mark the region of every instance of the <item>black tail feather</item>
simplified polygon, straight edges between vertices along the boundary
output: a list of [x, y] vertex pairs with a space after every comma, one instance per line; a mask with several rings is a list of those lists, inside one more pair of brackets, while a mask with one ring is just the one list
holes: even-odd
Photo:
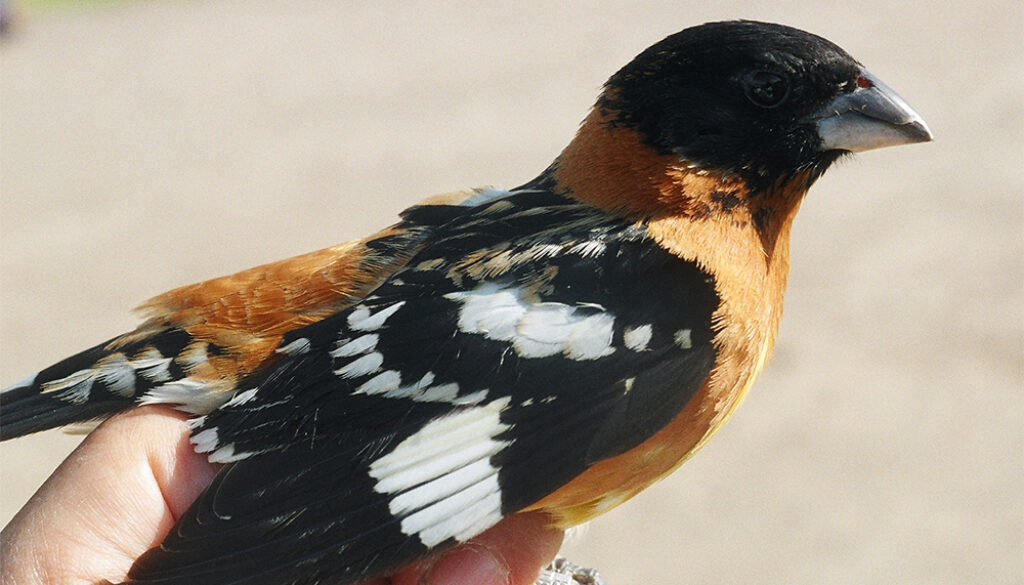
[[192, 339], [185, 331], [178, 329], [162, 329], [129, 341], [119, 338], [102, 343], [59, 362], [41, 371], [33, 377], [4, 389], [0, 394], [0, 441], [69, 424], [85, 422], [106, 417], [135, 405], [138, 398], [156, 385], [183, 377], [186, 373], [172, 360]]
[[88, 401], [82, 404], [74, 404], [50, 394], [40, 394], [38, 388], [22, 387], [4, 391], [0, 396], [0, 442], [30, 434], [66, 425], [104, 418], [114, 413], [132, 406], [134, 402], [127, 400]]

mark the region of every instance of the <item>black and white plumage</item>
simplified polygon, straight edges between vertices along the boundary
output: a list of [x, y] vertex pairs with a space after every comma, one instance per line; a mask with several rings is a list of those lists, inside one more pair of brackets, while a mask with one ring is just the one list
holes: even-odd
[[[656, 246], [640, 228], [546, 191], [525, 188], [470, 209], [446, 225], [443, 233], [362, 303], [284, 337], [282, 356], [269, 375], [242, 387], [232, 400], [196, 421], [193, 440], [198, 450], [230, 464], [160, 548], [149, 552], [137, 565], [141, 583], [171, 582], [187, 574], [193, 583], [229, 583], [236, 570], [227, 559], [235, 558], [274, 583], [294, 569], [294, 550], [308, 550], [308, 568], [344, 566], [352, 578], [393, 568], [432, 548], [468, 539], [567, 482], [592, 463], [637, 446], [677, 414], [706, 377], [714, 361], [710, 318], [718, 303], [710, 276]], [[280, 478], [256, 494], [251, 490], [254, 480], [270, 476]]]

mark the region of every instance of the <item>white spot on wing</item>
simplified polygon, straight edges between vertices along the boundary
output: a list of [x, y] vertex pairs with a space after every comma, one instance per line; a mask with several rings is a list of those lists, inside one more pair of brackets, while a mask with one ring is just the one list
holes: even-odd
[[571, 317], [572, 307], [561, 303], [540, 303], [530, 307], [518, 324], [516, 334], [511, 340], [516, 350], [521, 356], [531, 358], [547, 357], [557, 354], [564, 348], [573, 328]]
[[406, 491], [394, 497], [389, 504], [389, 508], [392, 513], [399, 516], [421, 509], [423, 501], [438, 501], [449, 497], [468, 487], [473, 485], [493, 474], [493, 468], [488, 460], [484, 458], [475, 461], [443, 476]]
[[490, 462], [490, 458], [509, 443], [494, 439], [510, 427], [501, 422], [500, 415], [511, 399], [506, 397], [481, 406], [466, 409], [432, 421], [371, 464], [369, 473], [377, 482], [374, 489], [379, 493], [393, 495], [388, 507], [394, 516], [402, 518], [401, 527], [405, 534], [417, 536], [427, 546], [434, 546], [450, 538], [461, 541], [469, 539], [499, 521], [501, 517], [501, 497], [497, 478], [498, 470]]
[[225, 408], [228, 407], [243, 405], [254, 399], [257, 393], [257, 389], [253, 388], [239, 393], [235, 395], [221, 406]]
[[564, 352], [570, 359], [579, 360], [592, 360], [612, 354], [615, 350], [612, 346], [614, 318], [611, 314], [601, 313], [588, 316], [576, 322], [567, 340]]
[[95, 379], [95, 371], [91, 369], [84, 369], [73, 373], [63, 378], [44, 383], [41, 389], [41, 393], [56, 393], [60, 399], [65, 400], [74, 404], [82, 404], [88, 401], [93, 383]]
[[472, 333], [481, 333], [492, 339], [501, 340], [510, 340], [515, 335], [517, 322], [526, 312], [526, 307], [514, 289], [505, 289], [494, 283], [484, 283], [472, 291], [451, 293], [444, 295], [450, 299], [460, 301], [463, 305], [460, 311], [458, 324], [461, 331]]
[[338, 347], [329, 353], [332, 357], [348, 357], [366, 353], [375, 349], [379, 339], [379, 335], [375, 334], [367, 334], [350, 341], [339, 342]]
[[236, 452], [234, 443], [229, 443], [212, 452], [208, 457], [208, 461], [212, 463], [228, 463], [245, 459], [257, 454], [254, 452]]
[[169, 367], [173, 358], [164, 357], [155, 347], [148, 346], [131, 358], [129, 362], [132, 368], [136, 370], [137, 374], [152, 382], [157, 383], [171, 380], [171, 375], [169, 371]]
[[406, 517], [401, 522], [401, 530], [408, 535], [417, 534], [425, 546], [432, 547], [452, 538], [460, 542], [467, 540], [489, 528], [501, 520], [501, 499], [496, 470], [495, 473], [455, 494]]
[[472, 405], [480, 402], [486, 398], [487, 393], [486, 389], [472, 393], [462, 397], [458, 396], [459, 386], [456, 382], [434, 385], [435, 376], [433, 372], [428, 372], [415, 383], [402, 385], [400, 372], [393, 370], [389, 370], [378, 375], [361, 385], [355, 392], [372, 395], [381, 395], [386, 398], [409, 399], [418, 402], [445, 402], [457, 405]]
[[466, 409], [432, 421], [397, 446], [390, 452], [372, 463], [370, 467], [370, 476], [379, 480], [375, 490], [381, 493], [397, 493], [442, 476], [478, 459], [488, 457], [501, 450], [507, 443], [491, 439], [509, 428], [500, 421], [500, 413], [510, 399], [506, 397], [481, 406]]
[[383, 326], [387, 319], [391, 316], [403, 306], [405, 302], [401, 301], [393, 304], [372, 314], [367, 307], [361, 307], [353, 311], [349, 316], [347, 321], [350, 329], [357, 331], [374, 331], [378, 330]]
[[174, 359], [182, 368], [188, 371], [207, 362], [208, 358], [207, 349], [208, 344], [204, 342], [194, 342], [185, 347]]
[[113, 353], [99, 360], [94, 366], [96, 378], [109, 392], [126, 398], [134, 396], [135, 384], [135, 371], [129, 363], [125, 355], [121, 353]]
[[[595, 313], [580, 311], [578, 307], [556, 302], [531, 302], [526, 292], [515, 286], [503, 286], [493, 283], [485, 283], [471, 291], [450, 293], [445, 297], [462, 302], [458, 324], [461, 332], [482, 334], [491, 339], [509, 341], [520, 356], [528, 358], [539, 358], [562, 354], [571, 359], [580, 360], [591, 360], [606, 356], [614, 352], [612, 345], [614, 316], [606, 312]], [[604, 309], [591, 303], [588, 308]]]
[[637, 352], [648, 350], [648, 345], [652, 337], [653, 329], [651, 323], [637, 327], [627, 327], [624, 331], [623, 341], [626, 347]]
[[207, 459], [212, 463], [228, 463], [245, 459], [257, 454], [259, 452], [236, 452], [235, 443], [229, 443], [225, 445], [220, 444], [217, 426], [200, 432], [193, 435], [190, 440], [194, 447], [194, 451], [198, 453], [209, 453]]
[[489, 391], [488, 389], [482, 389], [460, 397], [457, 397], [451, 401], [453, 404], [460, 405], [472, 405], [477, 404], [486, 399]]
[[515, 348], [523, 357], [545, 357], [561, 353], [574, 360], [590, 360], [599, 358], [613, 353], [615, 349], [611, 346], [613, 334], [614, 317], [606, 313], [601, 313], [584, 316], [579, 315], [575, 307], [559, 303], [541, 303], [531, 307], [520, 322], [518, 328], [518, 334], [512, 340]]
[[427, 372], [420, 380], [415, 383], [395, 388], [387, 392], [385, 396], [389, 398], [414, 398], [433, 383], [435, 376], [432, 372]]
[[399, 372], [395, 370], [388, 370], [377, 375], [362, 384], [356, 389], [355, 393], [360, 394], [371, 394], [369, 395], [384, 393], [398, 388], [401, 383], [401, 376]]
[[373, 373], [379, 370], [383, 362], [383, 355], [379, 352], [375, 352], [359, 358], [334, 371], [335, 374], [347, 378], [357, 377]]
[[692, 349], [692, 341], [691, 339], [692, 329], [681, 329], [674, 334], [675, 343], [682, 349]]
[[198, 453], [207, 453], [213, 451], [218, 448], [219, 443], [217, 427], [213, 427], [199, 432], [193, 435], [190, 440], [194, 447], [194, 450]]
[[218, 391], [217, 388], [201, 381], [187, 378], [164, 384], [151, 389], [138, 399], [139, 405], [152, 404], [170, 404], [181, 410], [194, 414], [206, 414], [219, 407], [230, 398], [230, 393], [223, 391]]
[[420, 402], [446, 402], [453, 403], [457, 400], [459, 387], [455, 382], [428, 387], [418, 395], [413, 395], [413, 400]]
[[278, 348], [275, 352], [287, 355], [301, 355], [307, 353], [311, 348], [311, 341], [307, 338], [303, 337], [295, 340], [284, 346]]

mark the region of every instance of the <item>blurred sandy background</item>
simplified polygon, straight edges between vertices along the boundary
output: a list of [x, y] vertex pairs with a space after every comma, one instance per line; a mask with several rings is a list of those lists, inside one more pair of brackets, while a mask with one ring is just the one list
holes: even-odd
[[[16, 3], [13, 27], [0, 44], [1, 381], [6, 384], [134, 325], [129, 308], [162, 290], [347, 240], [391, 222], [399, 210], [428, 194], [481, 185], [515, 186], [539, 173], [569, 140], [606, 77], [645, 47], [672, 32], [704, 21], [740, 17], [777, 21], [814, 31], [842, 45], [909, 100], [933, 127], [936, 143], [868, 153], [831, 171], [813, 190], [796, 225], [790, 295], [775, 358], [732, 423], [675, 476], [592, 524], [566, 551], [573, 560], [600, 568], [612, 585], [697, 583], [1018, 584], [1024, 581], [1024, 440], [1022, 403], [1024, 307], [1024, 42], [1021, 1], [987, 2], [697, 2], [477, 2], [458, 8], [434, 3], [192, 1]], [[79, 438], [52, 432], [0, 446], [0, 521], [5, 524]]]

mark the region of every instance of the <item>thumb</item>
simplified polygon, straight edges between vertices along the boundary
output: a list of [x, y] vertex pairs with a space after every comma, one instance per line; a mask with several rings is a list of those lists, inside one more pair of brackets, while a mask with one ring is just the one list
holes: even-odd
[[105, 579], [120, 583], [137, 557], [160, 542], [178, 518], [213, 478], [218, 468], [192, 450], [184, 415], [165, 407], [140, 407], [112, 418], [101, 425], [68, 457], [0, 534], [3, 557], [0, 579], [1, 584], [94, 583]]

